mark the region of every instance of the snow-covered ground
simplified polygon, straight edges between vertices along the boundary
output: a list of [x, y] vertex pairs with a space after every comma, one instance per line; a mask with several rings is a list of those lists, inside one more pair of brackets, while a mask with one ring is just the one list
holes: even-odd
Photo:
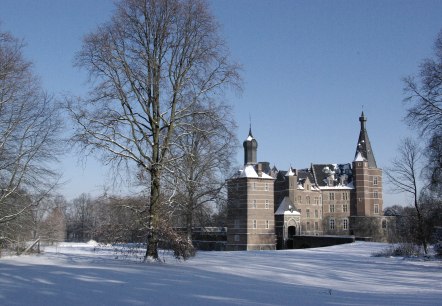
[[0, 305], [7, 305], [299, 305], [442, 305], [442, 261], [428, 261], [417, 259], [371, 257], [371, 253], [382, 250], [387, 245], [374, 243], [357, 242], [351, 244], [315, 249], [253, 252], [199, 252], [195, 258], [185, 262], [180, 262], [168, 257], [165, 263], [143, 263], [107, 247], [98, 247], [93, 244], [64, 243], [54, 247], [47, 247], [42, 255], [0, 258]]

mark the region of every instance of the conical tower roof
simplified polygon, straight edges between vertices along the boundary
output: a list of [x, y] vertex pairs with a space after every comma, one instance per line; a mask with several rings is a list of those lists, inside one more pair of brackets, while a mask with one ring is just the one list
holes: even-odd
[[367, 160], [369, 169], [370, 168], [377, 168], [377, 166], [372, 148], [370, 142], [366, 128], [366, 123], [367, 119], [364, 114], [364, 111], [359, 118], [359, 119], [361, 127], [355, 154], [355, 159], [361, 157]]

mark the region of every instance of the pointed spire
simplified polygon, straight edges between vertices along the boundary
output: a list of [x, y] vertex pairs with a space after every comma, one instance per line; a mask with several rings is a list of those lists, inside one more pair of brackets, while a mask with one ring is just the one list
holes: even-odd
[[367, 160], [369, 169], [370, 168], [377, 168], [376, 162], [375, 159], [370, 142], [366, 128], [366, 123], [367, 119], [365, 116], [363, 110], [359, 119], [361, 125], [360, 130], [355, 156], [355, 161], [356, 159], [360, 160], [363, 159]]

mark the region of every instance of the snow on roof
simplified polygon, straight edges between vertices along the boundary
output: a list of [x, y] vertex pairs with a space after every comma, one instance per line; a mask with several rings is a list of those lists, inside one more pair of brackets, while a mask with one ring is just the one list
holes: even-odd
[[362, 156], [361, 152], [358, 151], [354, 161], [366, 161], [366, 159]]
[[244, 177], [251, 178], [251, 177], [256, 178], [254, 177], [258, 178], [258, 175], [255, 170], [253, 166], [251, 165], [245, 165], [244, 169], [240, 170], [241, 172], [240, 177]]
[[275, 213], [275, 215], [286, 215], [299, 216], [300, 214], [298, 211], [294, 210], [294, 206], [289, 197], [284, 197], [277, 210]]
[[292, 167], [290, 167], [285, 176], [294, 176], [294, 172], [292, 171]]
[[350, 184], [345, 185], [327, 186], [319, 186], [319, 189], [322, 190], [347, 190], [354, 189], [354, 187], [353, 182], [348, 183]]
[[250, 135], [249, 135], [246, 140], [249, 141], [253, 140], [254, 138]]
[[240, 170], [240, 172], [239, 177], [242, 178], [246, 177], [247, 178], [259, 178], [270, 179], [274, 179], [271, 176], [263, 172], [261, 177], [259, 176], [258, 175], [253, 165], [246, 165], [245, 164], [244, 169]]

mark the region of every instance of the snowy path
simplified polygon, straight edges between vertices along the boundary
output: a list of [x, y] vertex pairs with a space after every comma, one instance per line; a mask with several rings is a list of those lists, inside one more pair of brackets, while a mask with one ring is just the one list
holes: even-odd
[[94, 247], [86, 244], [64, 244], [56, 248], [47, 248], [43, 255], [4, 258], [0, 259], [0, 305], [7, 305], [296, 305], [442, 305], [442, 263], [438, 261], [404, 260], [400, 258], [386, 258], [370, 257], [371, 252], [384, 248], [383, 244], [357, 242], [353, 244], [323, 248], [303, 250], [248, 252], [199, 252], [196, 257], [186, 262], [179, 262], [169, 258], [166, 263], [143, 263], [117, 259], [111, 250], [101, 249], [94, 252]]

